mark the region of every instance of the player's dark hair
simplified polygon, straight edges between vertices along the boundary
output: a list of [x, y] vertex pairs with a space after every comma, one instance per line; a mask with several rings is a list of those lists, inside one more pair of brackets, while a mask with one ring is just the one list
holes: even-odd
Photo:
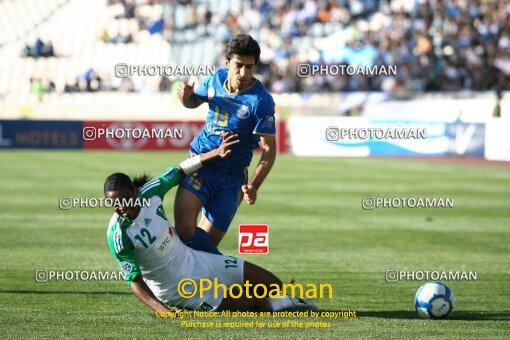
[[133, 182], [134, 186], [138, 188], [140, 188], [153, 178], [153, 177], [146, 173], [143, 173], [143, 174], [135, 176], [134, 175]]
[[255, 59], [255, 64], [257, 64], [259, 60], [261, 51], [258, 43], [250, 35], [244, 34], [238, 34], [230, 39], [227, 44], [226, 51], [226, 59], [230, 61], [235, 55], [244, 56], [253, 56]]
[[112, 174], [106, 178], [104, 185], [104, 193], [111, 191], [119, 191], [124, 188], [131, 190], [134, 188], [134, 184], [129, 176], [123, 173], [114, 173]]
[[123, 173], [114, 173], [108, 176], [104, 184], [104, 193], [111, 191], [118, 191], [124, 188], [132, 191], [135, 187], [140, 188], [152, 178], [151, 176], [145, 173], [141, 175], [134, 176], [133, 180], [127, 175]]

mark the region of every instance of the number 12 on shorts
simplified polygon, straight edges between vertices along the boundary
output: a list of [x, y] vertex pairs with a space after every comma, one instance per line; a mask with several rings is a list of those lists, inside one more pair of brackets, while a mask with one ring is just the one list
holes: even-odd
[[265, 224], [240, 224], [239, 227], [239, 254], [268, 254], [269, 250], [269, 226]]

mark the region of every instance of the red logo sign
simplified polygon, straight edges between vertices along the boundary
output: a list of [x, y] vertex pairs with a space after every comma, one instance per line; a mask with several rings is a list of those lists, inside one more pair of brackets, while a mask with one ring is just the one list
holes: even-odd
[[205, 123], [197, 121], [129, 121], [125, 122], [111, 121], [85, 121], [83, 124], [83, 130], [84, 148], [89, 149], [114, 149], [137, 150], [187, 150], [194, 137], [200, 133]]
[[239, 227], [239, 254], [268, 254], [269, 248], [269, 226], [262, 224], [240, 224]]
[[[84, 121], [82, 124], [82, 131], [83, 145], [85, 149], [109, 149], [132, 150], [188, 150], [190, 144], [195, 136], [201, 133], [204, 126], [204, 121], [90, 121]], [[277, 131], [278, 147], [280, 152], [287, 152], [287, 147], [286, 143], [287, 137], [285, 121], [279, 121], [277, 125]], [[151, 138], [147, 138], [145, 134], [140, 138], [135, 137], [146, 131], [151, 131]], [[258, 151], [262, 151], [259, 147]]]

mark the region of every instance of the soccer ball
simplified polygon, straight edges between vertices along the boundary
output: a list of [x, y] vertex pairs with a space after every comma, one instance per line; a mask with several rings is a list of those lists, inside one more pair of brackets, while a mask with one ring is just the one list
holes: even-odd
[[441, 282], [428, 282], [420, 287], [417, 292], [415, 298], [415, 308], [421, 318], [445, 318], [453, 311], [455, 302], [453, 293], [448, 286]]

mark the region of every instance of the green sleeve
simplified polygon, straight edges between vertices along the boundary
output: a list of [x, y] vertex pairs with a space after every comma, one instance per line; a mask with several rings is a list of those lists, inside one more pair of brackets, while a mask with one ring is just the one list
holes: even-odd
[[140, 190], [140, 196], [143, 198], [150, 198], [156, 195], [163, 199], [165, 194], [172, 188], [180, 183], [182, 176], [181, 172], [175, 167], [168, 167], [162, 175], [157, 178], [146, 183]]
[[119, 222], [117, 222], [109, 229], [108, 236], [108, 241], [111, 251], [120, 267], [126, 281], [130, 285], [137, 276], [142, 276], [141, 271], [135, 259], [133, 246], [128, 238], [123, 231]]

